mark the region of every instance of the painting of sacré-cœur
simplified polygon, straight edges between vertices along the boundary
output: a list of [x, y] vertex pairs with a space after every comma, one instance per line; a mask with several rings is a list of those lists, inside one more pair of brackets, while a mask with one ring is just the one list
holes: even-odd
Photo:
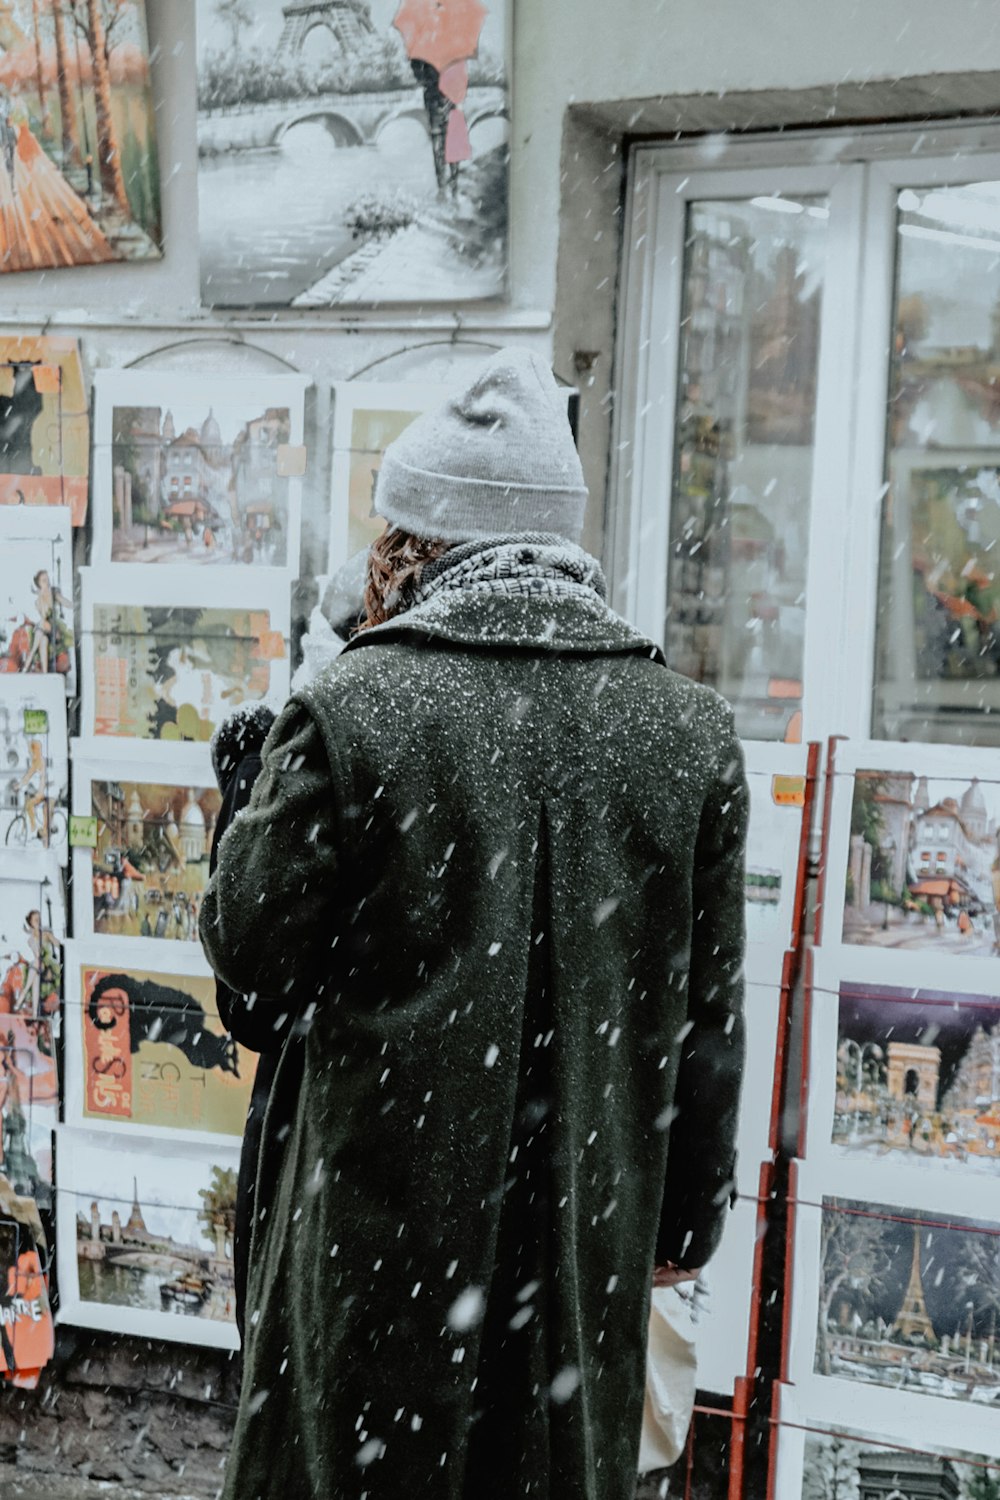
[[161, 232], [158, 170], [150, 83], [144, 0], [3, 0], [0, 4], [0, 273], [159, 257]]
[[502, 296], [507, 272], [508, 130], [508, 0], [325, 0], [258, 0], [198, 0], [199, 186], [202, 297], [208, 306], [321, 306], [469, 300]]

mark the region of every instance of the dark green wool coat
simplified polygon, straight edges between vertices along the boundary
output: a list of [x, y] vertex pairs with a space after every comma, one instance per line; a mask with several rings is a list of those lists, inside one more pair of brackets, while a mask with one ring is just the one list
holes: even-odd
[[626, 1499], [634, 1491], [653, 1262], [700, 1266], [715, 1248], [727, 1212], [742, 1061], [743, 851], [748, 798], [730, 711], [717, 695], [667, 671], [658, 651], [591, 595], [581, 600], [446, 592], [354, 641], [336, 664], [290, 702], [270, 735], [252, 804], [225, 836], [204, 905], [201, 934], [216, 973], [250, 1002], [232, 1018], [235, 1036], [261, 1048], [281, 1011], [297, 1009], [308, 1032], [302, 1057], [282, 1056], [264, 1131], [260, 1172], [278, 1174], [270, 1209], [253, 1232], [243, 1392], [224, 1494], [227, 1500], [404, 1500]]

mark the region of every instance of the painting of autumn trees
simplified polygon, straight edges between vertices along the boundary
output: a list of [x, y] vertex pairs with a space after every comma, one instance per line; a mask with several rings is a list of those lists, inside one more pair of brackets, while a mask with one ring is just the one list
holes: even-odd
[[151, 100], [144, 0], [0, 0], [0, 273], [159, 257], [161, 238], [159, 181]]

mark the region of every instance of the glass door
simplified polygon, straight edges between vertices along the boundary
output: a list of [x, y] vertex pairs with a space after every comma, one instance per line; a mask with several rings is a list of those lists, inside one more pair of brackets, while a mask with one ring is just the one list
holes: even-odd
[[619, 355], [612, 572], [615, 602], [664, 647], [670, 666], [717, 689], [733, 704], [740, 734], [748, 740], [792, 740], [837, 734], [977, 744], [1000, 743], [1000, 164], [995, 131], [942, 126], [933, 137], [889, 133], [639, 151], [632, 181]]

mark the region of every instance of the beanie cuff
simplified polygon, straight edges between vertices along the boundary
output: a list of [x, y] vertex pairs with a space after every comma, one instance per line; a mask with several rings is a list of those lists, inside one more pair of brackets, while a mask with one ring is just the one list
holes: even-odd
[[462, 541], [528, 531], [555, 533], [577, 544], [582, 535], [588, 491], [580, 486], [531, 485], [518, 480], [509, 482], [454, 476], [414, 468], [389, 452], [383, 458], [374, 499], [374, 509], [394, 526], [427, 540]]

